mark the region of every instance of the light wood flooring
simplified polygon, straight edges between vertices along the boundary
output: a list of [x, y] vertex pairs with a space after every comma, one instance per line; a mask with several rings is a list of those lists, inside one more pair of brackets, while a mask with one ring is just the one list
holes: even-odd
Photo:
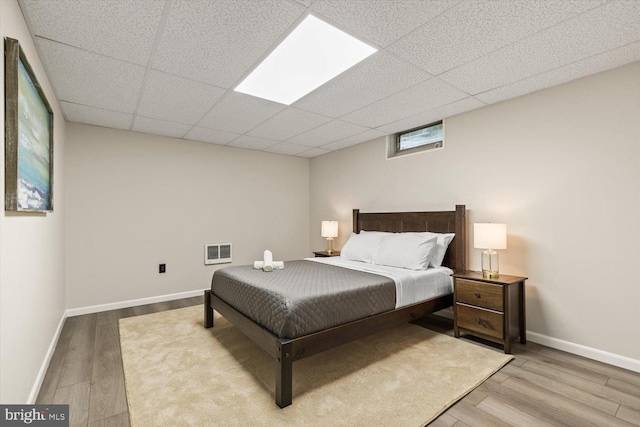
[[[516, 344], [513, 350], [516, 358], [430, 424], [435, 427], [450, 426], [460, 427], [469, 426], [640, 426], [640, 374], [632, 372], [532, 343], [526, 345]], [[37, 399], [37, 404], [70, 403], [71, 426], [112, 427], [128, 427], [129, 421], [118, 331], [118, 319], [189, 306], [202, 304], [202, 297], [184, 299], [68, 318], [65, 323], [58, 343]], [[420, 325], [452, 336], [452, 321], [436, 316], [419, 321]], [[485, 342], [464, 337], [468, 341], [478, 345], [491, 346]]]

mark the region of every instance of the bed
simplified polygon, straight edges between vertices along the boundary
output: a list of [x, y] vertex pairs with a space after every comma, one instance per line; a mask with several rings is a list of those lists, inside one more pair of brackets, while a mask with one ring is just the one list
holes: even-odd
[[[415, 320], [452, 305], [452, 293], [450, 292], [397, 308], [389, 307], [384, 298], [376, 295], [387, 295], [389, 291], [388, 281], [366, 277], [362, 280], [371, 280], [371, 286], [367, 285], [376, 296], [370, 304], [374, 311], [370, 314], [354, 313], [355, 320], [345, 318], [336, 320], [333, 325], [317, 330], [318, 326], [296, 330], [284, 325], [282, 329], [259, 318], [254, 312], [249, 316], [245, 307], [238, 308], [239, 304], [222, 291], [226, 287], [219, 284], [204, 292], [204, 327], [209, 328], [214, 327], [213, 310], [217, 311], [252, 340], [276, 361], [275, 401], [278, 406], [284, 408], [292, 403], [293, 362], [344, 344], [399, 324]], [[466, 267], [466, 234], [465, 205], [457, 205], [454, 211], [363, 213], [353, 209], [353, 232], [358, 234], [362, 230], [370, 231], [455, 233], [455, 237], [449, 245], [442, 264], [454, 271], [464, 271]], [[317, 274], [326, 280], [333, 280], [327, 265], [319, 264], [320, 271], [310, 261], [295, 261], [286, 265], [285, 270], [289, 269], [293, 273], [301, 269], [312, 271], [304, 274]], [[251, 285], [246, 284], [243, 292], [253, 292]], [[275, 280], [275, 275], [263, 276], [267, 280]], [[365, 298], [369, 296], [360, 294], [355, 298]]]

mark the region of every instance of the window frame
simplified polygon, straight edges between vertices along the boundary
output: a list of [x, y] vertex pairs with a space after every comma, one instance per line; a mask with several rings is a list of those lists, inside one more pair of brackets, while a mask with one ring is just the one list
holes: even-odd
[[[424, 125], [396, 133], [390, 137], [387, 157], [388, 159], [414, 154], [444, 149], [445, 139], [445, 120], [443, 119]], [[441, 140], [418, 146], [404, 149], [400, 149], [400, 140], [402, 135], [435, 126], [442, 124], [442, 136]]]

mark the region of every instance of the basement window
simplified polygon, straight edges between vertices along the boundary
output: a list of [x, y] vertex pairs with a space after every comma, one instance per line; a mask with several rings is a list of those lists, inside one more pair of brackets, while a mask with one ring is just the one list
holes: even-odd
[[388, 158], [410, 154], [418, 153], [431, 150], [444, 148], [444, 125], [443, 121], [438, 121], [424, 126], [397, 133], [390, 138], [389, 143]]

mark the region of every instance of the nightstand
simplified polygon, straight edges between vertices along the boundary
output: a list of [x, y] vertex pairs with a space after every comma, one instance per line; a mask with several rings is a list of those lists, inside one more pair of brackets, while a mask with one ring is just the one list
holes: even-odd
[[327, 253], [327, 251], [321, 251], [313, 252], [316, 258], [317, 257], [336, 257], [340, 256], [340, 251], [335, 251], [335, 250], [331, 252], [333, 253]]
[[526, 344], [525, 290], [524, 285], [526, 277], [511, 276], [502, 274], [495, 278], [485, 278], [481, 272], [466, 271], [453, 274], [454, 282], [454, 337], [460, 337], [460, 330], [468, 333], [503, 345], [505, 353], [511, 353], [511, 339], [519, 337], [522, 344]]

